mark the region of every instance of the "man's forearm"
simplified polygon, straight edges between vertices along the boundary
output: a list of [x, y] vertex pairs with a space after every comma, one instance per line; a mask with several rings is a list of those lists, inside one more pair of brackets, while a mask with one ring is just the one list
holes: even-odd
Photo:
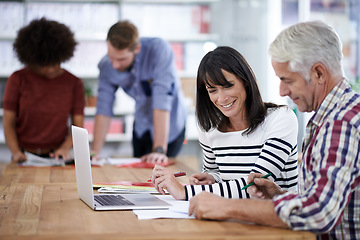
[[154, 109], [153, 114], [154, 134], [153, 148], [159, 147], [159, 146], [163, 148], [166, 153], [167, 147], [169, 134], [170, 116], [170, 112], [164, 110]]
[[228, 215], [231, 219], [238, 219], [243, 221], [252, 222], [257, 224], [275, 227], [288, 228], [287, 224], [282, 221], [275, 212], [274, 205], [272, 200], [256, 199], [230, 199], [229, 203], [226, 208]]

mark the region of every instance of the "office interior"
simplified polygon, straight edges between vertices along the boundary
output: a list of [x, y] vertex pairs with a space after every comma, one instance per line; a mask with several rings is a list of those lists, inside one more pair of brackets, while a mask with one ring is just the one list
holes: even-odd
[[[202, 153], [197, 140], [195, 109], [195, 85], [197, 68], [202, 57], [209, 51], [216, 47], [225, 45], [233, 47], [243, 54], [255, 72], [264, 100], [289, 105], [297, 115], [299, 123], [298, 146], [300, 146], [306, 122], [312, 113], [300, 113], [289, 99], [280, 97], [278, 88], [279, 82], [273, 71], [267, 51], [268, 46], [280, 31], [288, 26], [298, 22], [312, 20], [322, 20], [335, 28], [343, 43], [344, 65], [346, 75], [353, 88], [360, 91], [360, 13], [360, 1], [356, 0], [103, 0], [47, 0], [24, 0], [20, 1], [0, 1], [0, 120], [2, 116], [2, 99], [7, 79], [11, 73], [22, 67], [12, 50], [12, 43], [18, 30], [33, 19], [43, 17], [61, 22], [69, 26], [75, 34], [78, 44], [74, 57], [62, 66], [83, 79], [87, 101], [85, 112], [85, 125], [91, 136], [95, 113], [98, 69], [97, 64], [106, 51], [105, 37], [109, 27], [117, 21], [125, 19], [132, 21], [138, 28], [141, 36], [155, 36], [164, 38], [170, 42], [176, 57], [176, 65], [182, 81], [182, 86], [188, 105], [188, 115], [185, 141], [180, 155], [197, 157], [200, 165]], [[131, 141], [134, 101], [119, 88], [114, 107], [114, 117], [101, 155], [105, 157], [131, 157]], [[0, 162], [10, 162], [11, 154], [7, 148], [1, 123], [0, 132]]]

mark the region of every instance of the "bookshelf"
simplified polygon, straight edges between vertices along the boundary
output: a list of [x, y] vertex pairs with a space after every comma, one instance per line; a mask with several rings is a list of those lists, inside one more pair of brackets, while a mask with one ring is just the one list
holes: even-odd
[[70, 27], [79, 43], [73, 58], [68, 62], [64, 66], [83, 79], [96, 79], [98, 74], [97, 64], [106, 51], [105, 39], [107, 31], [111, 25], [120, 19], [127, 19], [133, 22], [138, 28], [141, 36], [151, 36], [162, 37], [170, 42], [176, 55], [180, 76], [195, 77], [197, 65], [204, 54], [203, 47], [204, 43], [217, 40], [217, 36], [210, 33], [211, 4], [215, 0], [181, 1], [156, 1], [139, 0], [131, 1], [111, 1], [57, 0], [53, 1], [35, 0], [25, 0], [21, 1], [0, 1], [0, 53], [4, 56], [0, 60], [0, 77], [5, 78], [21, 66], [12, 50], [12, 43], [19, 28], [36, 18], [45, 17], [61, 22]]
[[[4, 1], [0, 0], [0, 52], [1, 56], [0, 61], [0, 121], [2, 117], [2, 99], [7, 79], [11, 73], [22, 67], [11, 47], [19, 29], [35, 18], [45, 17], [66, 24], [73, 31], [78, 42], [74, 57], [62, 66], [82, 79], [86, 87], [96, 95], [98, 71], [97, 64], [106, 53], [106, 34], [111, 25], [120, 19], [132, 21], [138, 28], [141, 37], [160, 37], [169, 41], [175, 53], [177, 67], [189, 105], [191, 122], [195, 124], [193, 116], [195, 97], [195, 80], [198, 64], [205, 53], [204, 44], [217, 40], [216, 35], [211, 33], [211, 4], [218, 0], [92, 0], [32, 0]], [[114, 122], [116, 133], [108, 135], [107, 142], [131, 142], [134, 101], [121, 90], [117, 92], [114, 108], [115, 117]], [[85, 125], [92, 126], [95, 113], [95, 107], [85, 107]], [[194, 128], [191, 124], [187, 135], [188, 139], [196, 139]], [[5, 143], [2, 127], [0, 133], [0, 144]], [[119, 127], [119, 122], [122, 122], [122, 131]]]

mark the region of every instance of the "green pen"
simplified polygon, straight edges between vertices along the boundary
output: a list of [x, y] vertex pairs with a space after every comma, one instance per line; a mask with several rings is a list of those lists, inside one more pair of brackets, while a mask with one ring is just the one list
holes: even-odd
[[[242, 188], [240, 189], [243, 190], [255, 184], [253, 183], [255, 182], [252, 182], [248, 184]], [[270, 174], [272, 173], [269, 173], [265, 175], [259, 178], [267, 178], [272, 175]]]

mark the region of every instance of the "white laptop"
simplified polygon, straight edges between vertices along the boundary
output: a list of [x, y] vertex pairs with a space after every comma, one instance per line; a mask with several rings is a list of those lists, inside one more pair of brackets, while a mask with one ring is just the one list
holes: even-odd
[[93, 189], [89, 144], [88, 133], [86, 129], [74, 126], [72, 126], [72, 133], [74, 153], [75, 166], [78, 194], [81, 200], [85, 202], [89, 207], [95, 210], [121, 210], [144, 209], [168, 209], [171, 205], [148, 193], [124, 194], [94, 194]]

